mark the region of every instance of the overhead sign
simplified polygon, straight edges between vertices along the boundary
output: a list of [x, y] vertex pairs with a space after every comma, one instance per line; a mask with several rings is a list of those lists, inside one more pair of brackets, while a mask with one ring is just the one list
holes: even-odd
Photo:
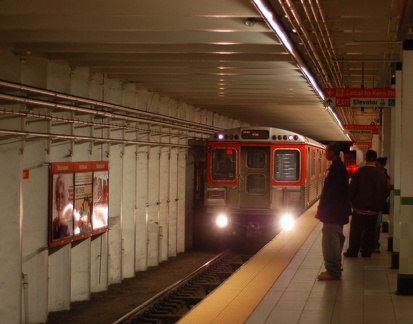
[[345, 131], [351, 134], [358, 135], [372, 135], [372, 130], [365, 130], [349, 129], [351, 130], [347, 130]]
[[[349, 125], [347, 124], [342, 127], [346, 130], [353, 131], [351, 132], [362, 131], [367, 131], [371, 134], [379, 134], [380, 126], [378, 125]], [[368, 134], [366, 133], [357, 133], [360, 134]]]
[[365, 107], [394, 107], [395, 105], [395, 99], [379, 98], [381, 99], [361, 98], [350, 98], [350, 107], [358, 108]]
[[327, 88], [323, 90], [326, 97], [333, 97], [338, 98], [336, 97], [347, 98], [395, 98], [395, 88]]
[[382, 108], [395, 106], [395, 89], [391, 88], [326, 88], [324, 90], [325, 102], [324, 100], [325, 106], [334, 107], [350, 107], [354, 108], [369, 107], [377, 107]]
[[366, 147], [371, 148], [372, 146], [372, 142], [353, 142], [353, 145], [359, 147]]

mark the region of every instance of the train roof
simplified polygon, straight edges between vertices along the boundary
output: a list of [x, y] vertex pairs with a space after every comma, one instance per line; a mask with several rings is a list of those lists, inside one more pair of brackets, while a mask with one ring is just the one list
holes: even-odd
[[243, 127], [228, 129], [218, 132], [210, 137], [209, 141], [214, 142], [258, 142], [283, 143], [287, 144], [288, 143], [307, 144], [323, 148], [325, 148], [325, 145], [305, 136], [284, 129], [269, 127], [261, 127]]

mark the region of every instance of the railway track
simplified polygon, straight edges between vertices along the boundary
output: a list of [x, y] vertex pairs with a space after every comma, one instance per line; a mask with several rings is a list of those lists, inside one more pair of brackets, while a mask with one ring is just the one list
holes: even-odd
[[231, 249], [223, 252], [189, 275], [168, 287], [143, 304], [136, 308], [112, 324], [124, 324], [128, 323], [133, 324], [142, 324], [149, 323], [153, 324], [168, 323], [175, 323], [193, 307], [208, 295], [212, 291], [220, 285], [250, 258], [253, 254], [244, 254], [234, 253]]

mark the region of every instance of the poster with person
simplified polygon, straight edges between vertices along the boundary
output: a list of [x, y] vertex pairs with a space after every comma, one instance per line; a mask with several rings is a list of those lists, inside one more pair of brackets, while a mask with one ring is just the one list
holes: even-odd
[[51, 231], [52, 241], [57, 241], [67, 239], [73, 237], [73, 173], [57, 173], [53, 175], [53, 186], [52, 191], [53, 195], [52, 222]]
[[109, 205], [108, 192], [109, 177], [108, 162], [104, 161], [98, 162], [60, 162], [50, 163], [49, 208], [49, 246], [54, 247], [72, 242], [76, 240], [81, 240], [94, 235], [98, 235], [108, 230], [108, 215]]
[[92, 188], [93, 184], [92, 182], [93, 172], [75, 172], [74, 196], [75, 206], [73, 215], [74, 217], [74, 234], [75, 236], [91, 234], [92, 230], [91, 216], [92, 206]]
[[108, 223], [108, 204], [109, 182], [109, 175], [108, 171], [95, 171], [93, 181], [93, 210], [92, 221], [93, 229], [97, 229], [107, 227]]

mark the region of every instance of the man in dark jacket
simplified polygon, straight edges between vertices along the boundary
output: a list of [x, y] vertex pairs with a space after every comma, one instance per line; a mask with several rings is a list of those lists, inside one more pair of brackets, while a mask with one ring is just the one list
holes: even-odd
[[360, 168], [353, 174], [350, 186], [350, 197], [353, 210], [350, 227], [349, 244], [348, 250], [343, 255], [347, 257], [357, 257], [361, 247], [362, 257], [371, 257], [375, 239], [375, 231], [378, 214], [385, 206], [388, 190], [387, 180], [384, 174], [376, 167], [375, 162], [377, 158], [377, 153], [373, 150], [368, 150], [366, 154], [366, 165]]
[[319, 273], [318, 280], [334, 280], [341, 279], [342, 266], [341, 261], [341, 254], [345, 239], [343, 232], [343, 226], [349, 222], [349, 217], [351, 213], [349, 190], [349, 180], [348, 173], [343, 162], [340, 157], [340, 144], [336, 142], [330, 142], [326, 148], [326, 159], [332, 162], [330, 166], [328, 172], [321, 195], [316, 216], [323, 224], [322, 235], [322, 249], [326, 271]]

